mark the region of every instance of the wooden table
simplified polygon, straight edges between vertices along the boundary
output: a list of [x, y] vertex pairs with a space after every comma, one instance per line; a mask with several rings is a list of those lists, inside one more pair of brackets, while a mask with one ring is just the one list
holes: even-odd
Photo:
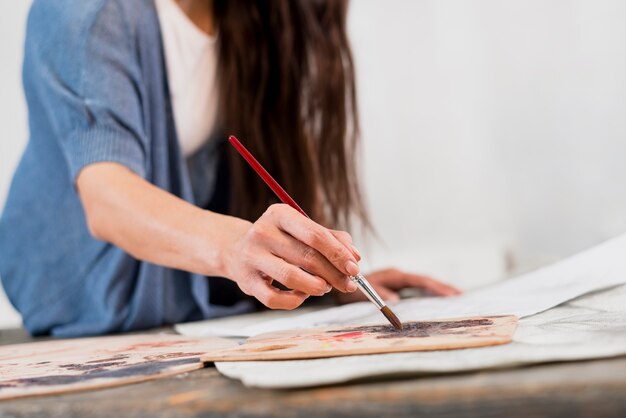
[[[110, 389], [64, 395], [0, 402], [0, 417], [57, 417], [61, 418], [82, 417], [258, 417], [269, 416], [306, 417], [324, 416], [341, 417], [351, 416], [380, 418], [393, 416], [464, 417], [482, 416], [491, 417], [626, 417], [626, 357], [611, 359], [570, 363], [552, 364], [514, 369], [400, 379], [374, 380], [321, 388], [290, 390], [265, 390], [244, 387], [241, 383], [221, 376], [213, 367], [169, 378]], [[22, 330], [0, 331], [0, 344], [23, 342], [29, 339]]]

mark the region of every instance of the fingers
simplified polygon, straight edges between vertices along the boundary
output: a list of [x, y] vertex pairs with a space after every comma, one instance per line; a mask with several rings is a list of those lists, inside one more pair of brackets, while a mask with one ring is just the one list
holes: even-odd
[[279, 282], [288, 288], [310, 295], [322, 296], [332, 290], [332, 286], [322, 279], [312, 275], [276, 256], [271, 255], [259, 259], [256, 264], [257, 268], [266, 275]]
[[434, 279], [428, 276], [409, 273], [394, 269], [390, 269], [388, 273], [397, 277], [397, 280], [401, 287], [419, 287], [428, 290], [437, 295], [446, 296], [462, 295], [462, 291], [455, 287]]
[[295, 290], [284, 291], [272, 286], [269, 281], [264, 280], [260, 277], [257, 277], [251, 281], [250, 279], [251, 285], [246, 293], [253, 296], [270, 309], [278, 309], [291, 310], [296, 308], [302, 304], [308, 297], [308, 295], [299, 291]]
[[[286, 233], [282, 233], [280, 237], [276, 237], [270, 246], [273, 253], [288, 263], [300, 267], [310, 273], [322, 279], [334, 287], [343, 292], [352, 292], [356, 290], [356, 285], [345, 274], [338, 270], [320, 253], [316, 250], [302, 243]], [[289, 287], [289, 285], [282, 283]]]
[[345, 231], [331, 230], [330, 231], [348, 250], [352, 252], [353, 256], [355, 257], [357, 261], [361, 261], [361, 256], [358, 250], [354, 247], [351, 235]]
[[[393, 289], [380, 284], [372, 283], [371, 284], [382, 299], [387, 302], [395, 302], [400, 300], [400, 295], [395, 291]], [[361, 292], [338, 294], [337, 298], [340, 304], [351, 303], [361, 301], [368, 301], [367, 297]]]
[[384, 301], [389, 302], [395, 302], [400, 300], [400, 295], [396, 292], [389, 288], [385, 287], [378, 287], [375, 289], [379, 295]]
[[329, 230], [309, 219], [301, 216], [297, 211], [286, 205], [272, 205], [268, 210], [267, 215], [275, 220], [281, 229], [303, 243], [316, 250], [321, 254], [338, 270], [346, 275], [353, 276], [359, 273], [356, 257]]

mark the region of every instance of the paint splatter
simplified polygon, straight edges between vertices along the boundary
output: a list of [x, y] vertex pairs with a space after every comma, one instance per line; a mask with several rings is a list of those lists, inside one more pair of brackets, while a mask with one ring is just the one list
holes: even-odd
[[359, 332], [361, 331], [357, 332], [351, 332], [334, 335], [332, 338], [335, 339], [341, 339], [358, 338], [363, 336], [364, 334], [364, 332]]
[[460, 328], [468, 328], [492, 325], [494, 321], [484, 318], [480, 319], [472, 319], [453, 321], [420, 321], [403, 323], [403, 330], [399, 331], [388, 325], [364, 326], [355, 327], [347, 329], [330, 330], [329, 333], [343, 333], [336, 336], [344, 335], [358, 332], [362, 333], [373, 334], [377, 339], [392, 338], [423, 338], [438, 335], [462, 334], [466, 333], [458, 329]]
[[189, 340], [175, 340], [173, 341], [159, 341], [144, 343], [137, 343], [125, 348], [120, 349], [119, 351], [124, 352], [132, 351], [137, 350], [142, 350], [154, 348], [160, 348], [169, 347], [177, 345], [189, 344]]
[[29, 386], [46, 386], [69, 385], [81, 383], [97, 379], [111, 379], [127, 377], [147, 376], [154, 375], [161, 373], [169, 368], [194, 363], [200, 363], [197, 357], [180, 359], [158, 362], [144, 362], [131, 365], [123, 368], [111, 370], [92, 370], [76, 375], [53, 375], [16, 379], [0, 383], [0, 389], [7, 388], [13, 388]]
[[206, 353], [202, 352], [174, 352], [170, 353], [167, 353], [155, 355], [151, 355], [143, 357], [146, 361], [157, 361], [176, 358], [195, 356], [199, 356]]
[[275, 351], [293, 347], [298, 346], [295, 344], [282, 344], [280, 345], [273, 345], [261, 347], [253, 348], [248, 348], [241, 350], [244, 351], [262, 352], [267, 351]]
[[103, 370], [108, 367], [115, 366], [120, 366], [126, 363], [123, 361], [113, 361], [115, 362], [110, 362], [94, 364], [63, 364], [58, 366], [67, 370], [74, 371], [78, 371], [87, 372], [97, 370]]
[[98, 359], [85, 362], [88, 364], [90, 364], [105, 363], [122, 360], [126, 359], [130, 356], [123, 354], [119, 354], [112, 357], [102, 359]]

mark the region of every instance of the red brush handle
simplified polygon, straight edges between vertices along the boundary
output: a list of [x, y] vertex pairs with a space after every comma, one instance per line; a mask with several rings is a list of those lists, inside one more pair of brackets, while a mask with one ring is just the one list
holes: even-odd
[[308, 218], [309, 217], [287, 193], [261, 165], [255, 158], [240, 142], [237, 138], [231, 135], [229, 139], [230, 142], [240, 154], [272, 190], [282, 202], [292, 207]]

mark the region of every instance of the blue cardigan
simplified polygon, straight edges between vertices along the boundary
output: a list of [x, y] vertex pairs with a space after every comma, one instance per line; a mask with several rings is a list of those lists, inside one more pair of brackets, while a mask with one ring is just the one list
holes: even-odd
[[252, 303], [246, 299], [227, 307], [209, 303], [209, 282], [205, 277], [136, 260], [119, 248], [93, 238], [88, 230], [84, 213], [74, 186], [75, 178], [82, 168], [94, 162], [110, 161], [122, 164], [158, 187], [200, 206], [207, 205], [213, 194], [220, 141], [213, 140], [187, 162], [182, 155], [178, 145], [169, 96], [158, 17], [152, 0], [35, 0], [29, 13], [23, 72], [24, 87], [29, 111], [30, 139], [14, 177], [0, 223], [0, 277], [10, 300], [23, 317], [25, 327], [33, 334], [64, 336], [90, 335], [155, 327], [161, 325], [249, 311]]

